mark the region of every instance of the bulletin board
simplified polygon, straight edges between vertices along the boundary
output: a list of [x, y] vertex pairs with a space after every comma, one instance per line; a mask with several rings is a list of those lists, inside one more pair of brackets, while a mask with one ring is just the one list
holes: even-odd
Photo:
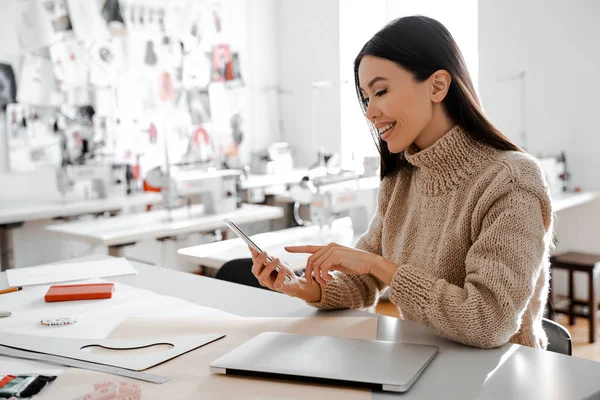
[[[233, 167], [240, 161], [240, 143], [244, 140], [245, 106], [245, 84], [239, 68], [244, 56], [226, 41], [227, 22], [223, 18], [223, 0], [25, 0], [7, 10], [13, 17], [18, 45], [10, 47], [19, 51], [19, 63], [0, 65], [0, 100], [5, 114], [10, 172], [18, 172], [75, 162], [84, 145], [111, 162], [138, 165], [143, 172], [164, 164], [168, 158], [170, 164], [200, 164], [209, 162]], [[34, 134], [30, 126], [36, 117], [38, 125]], [[22, 117], [17, 122], [7, 111]]]

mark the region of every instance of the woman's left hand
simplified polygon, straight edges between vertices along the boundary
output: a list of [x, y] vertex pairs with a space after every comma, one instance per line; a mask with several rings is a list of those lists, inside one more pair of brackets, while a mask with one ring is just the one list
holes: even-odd
[[312, 282], [311, 276], [313, 276], [318, 283], [324, 286], [330, 281], [334, 280], [333, 276], [328, 272], [333, 271], [339, 271], [346, 274], [370, 274], [378, 261], [378, 255], [353, 248], [345, 247], [335, 243], [330, 243], [329, 245], [323, 246], [294, 246], [286, 247], [285, 250], [291, 253], [307, 253], [312, 254], [308, 259], [305, 272], [309, 286]]

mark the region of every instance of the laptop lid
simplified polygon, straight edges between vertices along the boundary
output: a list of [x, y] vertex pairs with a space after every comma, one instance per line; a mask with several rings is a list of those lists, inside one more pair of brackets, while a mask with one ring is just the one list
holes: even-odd
[[372, 340], [350, 339], [321, 336], [314, 336], [274, 332], [266, 332], [259, 335], [224, 355], [210, 364], [210, 371], [217, 373], [246, 375], [329, 383], [342, 385], [365, 386], [387, 391], [402, 392], [407, 391], [438, 352], [440, 348], [436, 346]]

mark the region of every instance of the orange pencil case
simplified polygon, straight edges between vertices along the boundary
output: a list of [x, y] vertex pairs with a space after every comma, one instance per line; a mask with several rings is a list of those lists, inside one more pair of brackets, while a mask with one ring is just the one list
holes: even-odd
[[62, 285], [54, 285], [50, 287], [45, 296], [45, 302], [53, 302], [79, 300], [102, 299], [111, 298], [114, 290], [114, 283], [100, 283], [96, 284], [84, 284]]

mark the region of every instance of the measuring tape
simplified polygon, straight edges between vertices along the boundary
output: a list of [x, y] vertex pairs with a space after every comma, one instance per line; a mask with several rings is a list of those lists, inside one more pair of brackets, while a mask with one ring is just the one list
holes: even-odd
[[77, 368], [84, 369], [121, 376], [157, 384], [162, 384], [169, 381], [170, 378], [160, 376], [113, 366], [106, 365], [48, 354], [27, 351], [13, 348], [0, 345], [0, 355], [30, 360], [41, 361]]

